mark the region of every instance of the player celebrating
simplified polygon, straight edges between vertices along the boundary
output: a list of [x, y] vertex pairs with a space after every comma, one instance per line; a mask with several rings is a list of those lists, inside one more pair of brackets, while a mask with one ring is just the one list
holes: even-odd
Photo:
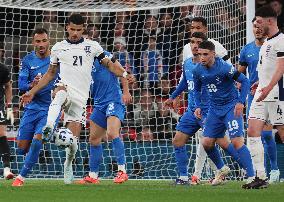
[[[89, 97], [89, 90], [91, 82], [91, 74], [94, 58], [96, 58], [106, 67], [116, 75], [122, 77], [128, 77], [127, 72], [122, 68], [117, 68], [111, 60], [104, 55], [102, 47], [97, 42], [82, 38], [82, 34], [84, 31], [84, 19], [80, 14], [74, 13], [69, 17], [69, 21], [67, 26], [68, 38], [54, 45], [51, 51], [50, 62], [50, 66], [47, 72], [35, 87], [22, 96], [23, 103], [27, 103], [31, 101], [36, 93], [50, 82], [55, 76], [60, 63], [60, 80], [54, 91], [54, 98], [49, 108], [48, 114], [47, 123], [43, 131], [43, 140], [46, 141], [50, 138], [54, 128], [55, 122], [62, 108], [64, 109], [64, 122], [72, 132], [74, 136], [79, 137], [81, 129], [81, 123], [85, 123], [85, 109], [88, 97]], [[73, 141], [72, 145], [66, 149], [66, 159], [64, 165], [64, 181], [66, 185], [72, 183], [73, 175], [72, 161], [75, 157], [78, 148], [77, 141]]]
[[[235, 70], [233, 66], [225, 62], [221, 59], [215, 57], [215, 47], [213, 43], [209, 41], [205, 41], [200, 43], [198, 51], [201, 63], [193, 70], [193, 74], [195, 89], [195, 101], [197, 106], [195, 112], [196, 117], [202, 118], [202, 112], [201, 108], [202, 104], [200, 96], [202, 86], [208, 88], [210, 104], [204, 127], [204, 137], [202, 141], [203, 146], [209, 157], [215, 164], [217, 168], [222, 167], [222, 162], [218, 159], [214, 149], [215, 143], [218, 138], [223, 138], [227, 129], [231, 140], [234, 147], [237, 151], [239, 158], [239, 163], [246, 171], [249, 179], [254, 179], [254, 172], [251, 157], [249, 151], [244, 143], [243, 134], [243, 121], [242, 112], [249, 88], [249, 80], [242, 74]], [[242, 83], [240, 95], [238, 95], [238, 91], [235, 86], [235, 81]]]
[[[208, 97], [208, 91], [205, 87], [202, 91], [202, 112], [203, 114], [202, 119], [199, 119], [194, 116], [195, 105], [193, 92], [194, 86], [192, 75], [193, 70], [199, 62], [198, 49], [199, 44], [203, 41], [208, 40], [204, 33], [198, 32], [194, 32], [191, 39], [190, 44], [193, 57], [186, 60], [184, 64], [183, 75], [182, 79], [176, 89], [165, 103], [166, 106], [171, 106], [175, 98], [179, 95], [187, 88], [189, 92], [188, 101], [188, 108], [184, 115], [181, 118], [176, 128], [177, 131], [173, 140], [177, 165], [180, 177], [176, 179], [175, 184], [182, 185], [188, 184], [188, 157], [185, 145], [189, 138], [189, 137], [194, 135], [203, 125], [207, 112], [209, 106]], [[219, 167], [223, 176], [229, 173], [229, 167], [225, 166], [218, 149], [215, 148], [216, 155], [218, 155], [223, 167]], [[214, 181], [213, 185], [217, 185], [217, 181]], [[198, 183], [199, 180], [195, 182]], [[231, 153], [231, 150], [228, 152]]]
[[[124, 119], [125, 107], [122, 101], [127, 104], [132, 100], [131, 96], [129, 92], [128, 84], [127, 80], [123, 78], [121, 79], [123, 87], [123, 96], [122, 94], [117, 77], [96, 60], [94, 64], [94, 68], [92, 72], [93, 83], [92, 86], [92, 93], [94, 100], [94, 109], [90, 119], [90, 153], [89, 164], [90, 170], [89, 175], [79, 182], [80, 184], [91, 183], [98, 184], [99, 182], [98, 178], [99, 168], [102, 158], [103, 150], [101, 142], [103, 137], [107, 134], [108, 140], [112, 140], [113, 149], [117, 160], [118, 168], [118, 172], [117, 177], [114, 178], [114, 183], [122, 183], [128, 180], [128, 177], [126, 173], [124, 145], [119, 136], [120, 132], [121, 123]], [[110, 53], [104, 50], [104, 54], [108, 56], [114, 63], [117, 67], [121, 67], [120, 63], [112, 57]]]
[[[55, 81], [58, 77], [54, 77], [54, 79], [50, 81], [48, 85], [36, 94], [32, 102], [26, 105], [23, 116], [20, 122], [19, 132], [17, 138], [18, 148], [17, 153], [21, 155], [25, 155], [27, 153], [24, 164], [19, 174], [16, 178], [12, 185], [13, 186], [23, 186], [25, 178], [36, 162], [37, 162], [42, 145], [42, 130], [46, 123], [47, 119], [47, 114], [48, 108], [51, 102], [51, 90], [53, 89]], [[19, 74], [19, 91], [25, 92], [36, 86], [43, 74], [47, 72], [49, 66], [50, 60], [49, 39], [47, 30], [43, 28], [37, 28], [33, 33], [33, 45], [36, 51], [33, 51], [23, 58], [21, 64], [21, 68]]]
[[[255, 87], [258, 83], [258, 74], [256, 69], [259, 58], [259, 52], [261, 47], [264, 42], [266, 37], [263, 33], [263, 30], [256, 26], [255, 17], [252, 22], [253, 22], [253, 32], [255, 37], [254, 41], [244, 46], [240, 53], [240, 63], [238, 71], [245, 73], [248, 67], [248, 77], [250, 81], [251, 91], [248, 96], [247, 102], [246, 117], [248, 117], [251, 104], [254, 97]], [[271, 168], [270, 177], [270, 183], [279, 181], [279, 177], [280, 173], [277, 164], [277, 154], [276, 145], [272, 131], [272, 125], [265, 125], [264, 129], [262, 132], [262, 143], [266, 144], [267, 152], [269, 156]]]
[[6, 130], [7, 120], [10, 120], [11, 125], [13, 125], [14, 119], [12, 107], [12, 82], [10, 77], [10, 73], [7, 67], [4, 65], [0, 63], [0, 154], [2, 157], [3, 165], [4, 169], [3, 174], [5, 179], [12, 179], [14, 176], [10, 169], [10, 149], [8, 143], [6, 134]]
[[[282, 77], [281, 81], [278, 86], [274, 86], [268, 83], [272, 80], [272, 72], [275, 72], [275, 69], [280, 69], [284, 62], [284, 35], [279, 30], [277, 26], [277, 15], [273, 9], [269, 6], [265, 6], [256, 10], [256, 26], [263, 30], [265, 35], [268, 37], [260, 49], [259, 60], [257, 67], [259, 79], [259, 84], [252, 102], [249, 114], [248, 131], [248, 144], [256, 171], [259, 178], [258, 180], [261, 186], [267, 186], [265, 169], [264, 164], [264, 149], [261, 140], [261, 133], [266, 122], [269, 122], [277, 128], [279, 135], [284, 136], [284, 126], [283, 128], [284, 120], [283, 113], [284, 109], [283, 96], [284, 89], [283, 88], [283, 74], [278, 75], [273, 77], [273, 79]], [[269, 87], [263, 89], [261, 97], [260, 98], [261, 89], [269, 84]], [[249, 188], [255, 184], [251, 183], [248, 187]], [[263, 101], [257, 103], [258, 99]]]

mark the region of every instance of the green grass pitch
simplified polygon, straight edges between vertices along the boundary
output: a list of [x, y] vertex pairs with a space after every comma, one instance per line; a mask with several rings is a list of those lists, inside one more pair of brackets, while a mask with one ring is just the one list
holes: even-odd
[[147, 201], [156, 202], [198, 202], [196, 201], [209, 202], [255, 202], [279, 202], [284, 201], [284, 183], [270, 185], [268, 189], [256, 190], [245, 190], [241, 189], [242, 182], [229, 182], [224, 185], [214, 187], [209, 185], [189, 186], [172, 186], [170, 181], [155, 181], [131, 180], [123, 184], [113, 184], [113, 182], [109, 180], [104, 180], [98, 185], [82, 185], [74, 184], [65, 186], [62, 180], [26, 180], [24, 187], [11, 187], [12, 181], [8, 181], [0, 180], [0, 202], [23, 202], [27, 201], [32, 202], [50, 201], [67, 202], [93, 202], [101, 202], [143, 202]]

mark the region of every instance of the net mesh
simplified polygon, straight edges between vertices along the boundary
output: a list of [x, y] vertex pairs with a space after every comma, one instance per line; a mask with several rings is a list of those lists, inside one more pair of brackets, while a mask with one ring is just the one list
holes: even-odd
[[[124, 67], [136, 76], [137, 82], [129, 87], [133, 97], [133, 103], [127, 106], [126, 118], [121, 133], [125, 144], [127, 163], [127, 169], [131, 178], [152, 179], [171, 179], [177, 176], [173, 147], [171, 141], [174, 135], [178, 119], [185, 110], [187, 103], [183, 99], [177, 113], [173, 110], [165, 110], [162, 105], [177, 84], [181, 74], [182, 52], [183, 46], [189, 42], [190, 30], [190, 22], [193, 16], [204, 16], [208, 21], [208, 36], [220, 42], [228, 50], [233, 64], [237, 62], [237, 56], [241, 47], [245, 44], [245, 0], [231, 1], [232, 0], [220, 1], [209, 0], [199, 1], [170, 0], [166, 1], [151, 0], [123, 1], [96, 1], [64, 0], [60, 1], [30, 0], [2, 0], [0, 4], [0, 39], [1, 61], [11, 68], [13, 83], [13, 94], [14, 112], [17, 119], [15, 126], [8, 126], [8, 132], [12, 153], [12, 169], [17, 174], [23, 165], [24, 156], [16, 155], [16, 144], [13, 139], [17, 134], [19, 126], [19, 119], [22, 115], [19, 105], [18, 76], [20, 59], [33, 49], [31, 42], [31, 33], [37, 27], [43, 27], [49, 30], [51, 46], [65, 38], [65, 22], [72, 11], [80, 12], [85, 17], [87, 25], [85, 36], [100, 43], [103, 48], [111, 51]], [[57, 178], [63, 176], [64, 151], [60, 150], [54, 145], [49, 143], [44, 145], [39, 161], [33, 169], [30, 177], [45, 178]], [[74, 163], [75, 177], [81, 177], [88, 172], [88, 140], [89, 130], [88, 126], [82, 130], [78, 153]], [[103, 144], [104, 152], [103, 162], [100, 168], [100, 176], [106, 178], [113, 177], [117, 167], [110, 142], [105, 140]], [[189, 172], [192, 173], [196, 156], [197, 137], [193, 137], [187, 145], [190, 157]], [[232, 170], [231, 179], [236, 179], [242, 177], [241, 169], [223, 152], [223, 157]], [[212, 171], [207, 161], [202, 176], [205, 180], [212, 176]], [[92, 108], [92, 100], [90, 99], [87, 109], [87, 114], [90, 115]]]

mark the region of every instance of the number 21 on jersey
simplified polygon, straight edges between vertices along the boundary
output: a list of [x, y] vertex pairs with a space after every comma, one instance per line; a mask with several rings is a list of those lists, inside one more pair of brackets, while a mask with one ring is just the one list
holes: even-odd
[[78, 65], [82, 66], [82, 56], [73, 56], [74, 61], [73, 62], [73, 66], [78, 66]]

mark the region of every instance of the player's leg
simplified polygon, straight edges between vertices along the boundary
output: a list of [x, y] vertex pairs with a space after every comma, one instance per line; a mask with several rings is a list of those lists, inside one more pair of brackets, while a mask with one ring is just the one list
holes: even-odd
[[56, 121], [62, 109], [63, 104], [67, 104], [67, 91], [65, 87], [62, 83], [58, 83], [58, 84], [53, 93], [53, 99], [49, 107], [47, 121], [46, 125], [43, 130], [43, 141], [48, 141], [50, 138], [55, 126]]
[[[265, 124], [264, 128], [261, 135], [264, 147], [265, 154], [267, 154], [264, 158], [265, 158], [264, 161], [266, 162], [266, 159], [265, 157], [268, 155], [270, 163], [271, 170], [270, 174], [270, 178], [269, 182], [271, 183], [278, 182], [279, 180], [279, 176], [280, 174], [277, 163], [277, 151], [276, 144], [273, 132], [273, 126], [269, 124]], [[265, 166], [266, 164], [265, 162]]]
[[0, 125], [0, 154], [2, 158], [4, 171], [3, 172], [4, 178], [8, 180], [13, 178], [14, 176], [15, 175], [11, 172], [10, 165], [10, 150], [9, 145], [7, 140], [6, 131], [6, 125]]
[[[284, 109], [284, 102], [282, 101], [276, 101], [278, 102], [274, 102], [267, 104], [269, 105], [268, 110], [269, 108], [269, 117], [272, 124], [273, 125], [275, 126], [277, 130], [279, 135], [283, 137], [284, 135], [284, 115], [283, 117]], [[269, 182], [271, 183], [278, 182], [279, 180], [280, 173], [278, 167], [277, 168], [277, 162], [275, 162], [277, 158], [276, 152], [277, 153], [276, 148], [275, 150], [272, 154], [272, 156], [269, 155], [270, 159], [275, 159], [275, 161], [270, 164], [272, 165], [274, 162], [276, 165], [273, 165], [274, 167], [271, 166], [270, 179]], [[273, 139], [273, 143], [275, 142]]]
[[[99, 172], [99, 167], [103, 157], [103, 150], [101, 142], [103, 137], [106, 135], [106, 125], [105, 114], [102, 113], [95, 109], [94, 110], [90, 118], [90, 132], [89, 139], [90, 147], [89, 166], [90, 170], [89, 175], [84, 177], [83, 179], [78, 182], [81, 184], [90, 184], [88, 183], [94, 184], [98, 184], [99, 182], [98, 176]], [[103, 125], [103, 127], [100, 126]]]
[[176, 180], [175, 184], [181, 184], [179, 185], [188, 184], [188, 162], [189, 164], [188, 152], [185, 145], [187, 142], [190, 136], [194, 135], [200, 128], [200, 127], [195, 117], [191, 111], [186, 111], [179, 121], [179, 122], [176, 127], [176, 133], [173, 139], [173, 143], [176, 161], [179, 176]]
[[118, 171], [117, 175], [114, 179], [115, 184], [116, 183], [122, 183], [128, 180], [128, 177], [125, 166], [126, 162], [124, 144], [120, 137], [119, 137], [121, 125], [124, 119], [125, 110], [125, 106], [119, 103], [110, 103], [107, 108], [106, 112], [107, 120], [107, 133], [108, 139], [112, 141], [112, 143], [114, 154], [116, 158], [118, 166]]
[[6, 131], [6, 125], [7, 121], [6, 118], [6, 114], [4, 104], [3, 102], [1, 105], [0, 103], [0, 154], [2, 158], [4, 170], [3, 173], [5, 179], [12, 179], [14, 176], [10, 169], [10, 150], [9, 145], [7, 140]]
[[78, 138], [80, 137], [81, 127], [82, 127], [80, 122], [71, 121], [66, 124], [67, 128], [70, 129], [70, 130], [76, 138], [74, 138], [75, 141], [68, 147], [65, 149], [66, 155], [66, 159], [64, 163], [64, 183], [67, 184], [71, 184], [73, 180], [73, 173], [72, 162], [75, 158], [78, 148]]
[[267, 106], [264, 102], [260, 102], [256, 103], [255, 99], [252, 103], [249, 114], [248, 128], [247, 131], [248, 136], [247, 141], [247, 145], [250, 151], [254, 168], [255, 171], [257, 176], [262, 179], [266, 179], [266, 174], [264, 164], [264, 149], [263, 144], [261, 138], [261, 134], [268, 116]]
[[[45, 111], [26, 111], [21, 121], [18, 137], [17, 138], [19, 142], [18, 143], [18, 147], [22, 148], [18, 151], [24, 151], [28, 150], [23, 166], [20, 171], [20, 173], [15, 180], [12, 185], [13, 186], [22, 186], [26, 177], [34, 165], [38, 160], [40, 151], [42, 148], [42, 129], [46, 123], [46, 121], [47, 115]], [[29, 143], [30, 141], [31, 143], [29, 149], [28, 149]]]
[[[199, 184], [201, 177], [202, 171], [206, 160], [207, 154], [202, 144], [203, 132], [199, 130], [196, 134], [198, 138], [198, 142], [196, 152], [196, 158], [194, 168], [194, 172], [191, 178], [191, 183], [192, 185], [196, 185]], [[212, 163], [216, 169], [217, 169], [214, 163]]]

